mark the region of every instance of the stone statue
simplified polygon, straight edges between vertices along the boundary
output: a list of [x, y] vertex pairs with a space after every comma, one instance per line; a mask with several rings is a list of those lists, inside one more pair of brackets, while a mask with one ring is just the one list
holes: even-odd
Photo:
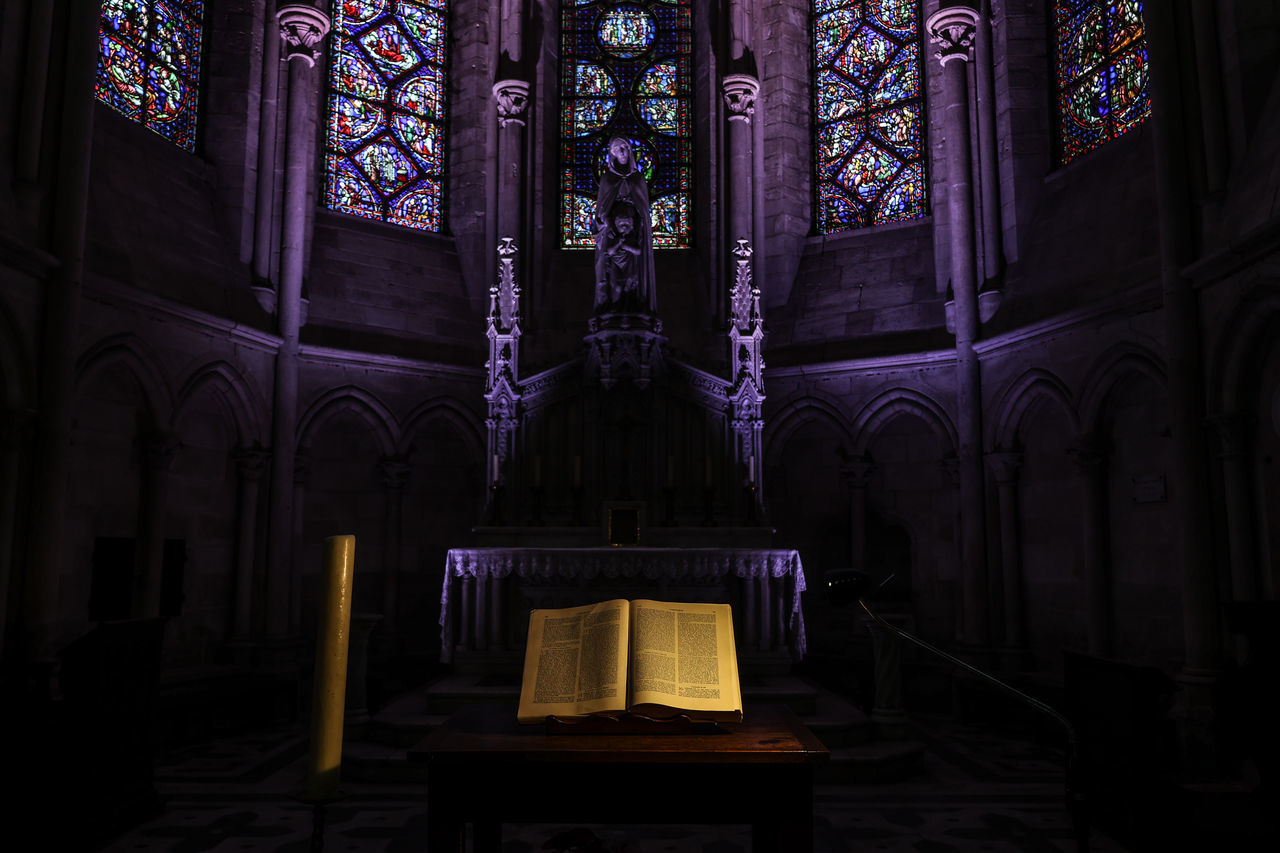
[[596, 206], [595, 307], [597, 313], [637, 313], [656, 314], [656, 301], [650, 209], [646, 181], [638, 168], [634, 152], [628, 140], [618, 137], [610, 140], [606, 168], [600, 180]]

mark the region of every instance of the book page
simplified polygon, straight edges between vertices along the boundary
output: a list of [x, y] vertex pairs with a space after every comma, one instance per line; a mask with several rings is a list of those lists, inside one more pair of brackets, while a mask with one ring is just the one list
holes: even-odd
[[730, 604], [672, 603], [637, 600], [632, 604], [632, 709], [644, 713], [662, 713], [660, 708], [639, 706], [661, 706], [692, 711], [694, 716], [708, 716], [707, 712], [720, 712], [709, 716], [740, 720], [742, 706]]
[[625, 707], [627, 668], [626, 663], [628, 627], [630, 615], [628, 602], [618, 599], [573, 608], [533, 610], [531, 614], [518, 714], [520, 723], [536, 723], [553, 714], [564, 717], [580, 716], [603, 711], [622, 711]]

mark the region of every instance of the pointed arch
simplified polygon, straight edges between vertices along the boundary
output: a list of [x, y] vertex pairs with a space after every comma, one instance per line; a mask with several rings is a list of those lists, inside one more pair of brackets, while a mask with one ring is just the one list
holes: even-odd
[[944, 409], [936, 400], [918, 391], [904, 388], [886, 390], [866, 404], [854, 419], [854, 452], [858, 455], [865, 455], [870, 444], [888, 421], [901, 414], [911, 415], [925, 422], [948, 449], [954, 452], [958, 444], [957, 432], [953, 422]]
[[992, 449], [1005, 449], [1014, 447], [1018, 433], [1031, 410], [1041, 401], [1050, 401], [1056, 405], [1067, 419], [1073, 434], [1079, 433], [1079, 417], [1069, 391], [1064, 383], [1054, 374], [1041, 368], [1031, 368], [1012, 381], [1000, 395], [994, 410], [992, 437]]
[[1209, 371], [1211, 385], [1216, 391], [1214, 398], [1210, 400], [1210, 408], [1227, 413], [1239, 413], [1255, 389], [1250, 377], [1257, 368], [1258, 358], [1263, 355], [1266, 347], [1275, 343], [1274, 331], [1280, 323], [1280, 284], [1271, 281], [1268, 287], [1254, 291], [1241, 301], [1229, 318], [1218, 345], [1215, 349]]
[[211, 392], [222, 403], [235, 431], [237, 442], [243, 446], [269, 443], [265, 430], [264, 407], [240, 371], [227, 361], [218, 361], [200, 367], [190, 376], [179, 390], [178, 401], [174, 416], [175, 423], [202, 393]]
[[483, 424], [476, 414], [451, 398], [437, 397], [426, 401], [411, 412], [407, 419], [397, 450], [398, 455], [408, 455], [413, 435], [427, 423], [434, 420], [441, 420], [453, 427], [477, 460], [484, 460], [486, 440]]
[[847, 418], [836, 401], [815, 392], [810, 391], [789, 401], [768, 419], [763, 438], [765, 465], [778, 465], [780, 454], [794, 433], [802, 427], [815, 421], [827, 424], [839, 438], [842, 446], [850, 449], [853, 445], [853, 435]]
[[162, 361], [145, 341], [133, 334], [127, 333], [106, 338], [86, 350], [78, 360], [76, 366], [76, 392], [82, 392], [103, 372], [113, 367], [121, 367], [134, 377], [141, 389], [154, 428], [166, 430], [171, 426], [174, 409], [174, 397], [168, 381], [160, 369]]
[[299, 419], [297, 446], [301, 449], [309, 446], [320, 426], [341, 412], [353, 413], [367, 424], [381, 455], [393, 456], [399, 443], [400, 431], [395, 417], [389, 409], [371, 393], [354, 386], [344, 386], [325, 393], [311, 404]]
[[1130, 375], [1146, 376], [1163, 389], [1167, 386], [1164, 365], [1157, 355], [1148, 349], [1132, 344], [1126, 343], [1112, 347], [1101, 355], [1090, 370], [1085, 381], [1078, 408], [1080, 430], [1093, 431], [1099, 427], [1102, 410], [1108, 395], [1123, 378]]

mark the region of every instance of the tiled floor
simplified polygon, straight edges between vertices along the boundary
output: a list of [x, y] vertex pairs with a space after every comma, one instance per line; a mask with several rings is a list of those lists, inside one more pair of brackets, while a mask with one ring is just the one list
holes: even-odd
[[[815, 805], [815, 849], [821, 853], [888, 851], [895, 853], [945, 853], [951, 851], [1050, 853], [1076, 850], [1064, 804], [1061, 757], [1049, 748], [938, 719], [917, 722], [914, 734], [930, 744], [922, 774], [901, 782], [858, 785], [819, 785]], [[235, 737], [172, 754], [160, 762], [156, 776], [165, 811], [105, 845], [101, 850], [141, 853], [302, 853], [313, 849], [314, 813], [296, 798], [304, 772], [304, 739], [296, 733], [279, 732]], [[623, 827], [530, 825], [504, 827], [504, 850], [513, 853], [745, 853], [751, 848], [746, 827], [679, 826]], [[344, 781], [345, 798], [324, 810], [323, 851], [422, 851], [425, 832], [423, 784], [375, 784]], [[1103, 853], [1127, 849], [1094, 831], [1089, 849]]]

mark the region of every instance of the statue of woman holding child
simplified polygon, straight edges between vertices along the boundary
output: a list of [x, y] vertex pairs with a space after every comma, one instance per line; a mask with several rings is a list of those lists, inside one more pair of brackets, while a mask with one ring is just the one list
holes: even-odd
[[596, 205], [595, 304], [596, 313], [633, 313], [656, 314], [656, 299], [650, 207], [646, 182], [639, 169], [631, 143], [626, 138], [616, 137], [609, 142], [607, 164], [600, 181]]

